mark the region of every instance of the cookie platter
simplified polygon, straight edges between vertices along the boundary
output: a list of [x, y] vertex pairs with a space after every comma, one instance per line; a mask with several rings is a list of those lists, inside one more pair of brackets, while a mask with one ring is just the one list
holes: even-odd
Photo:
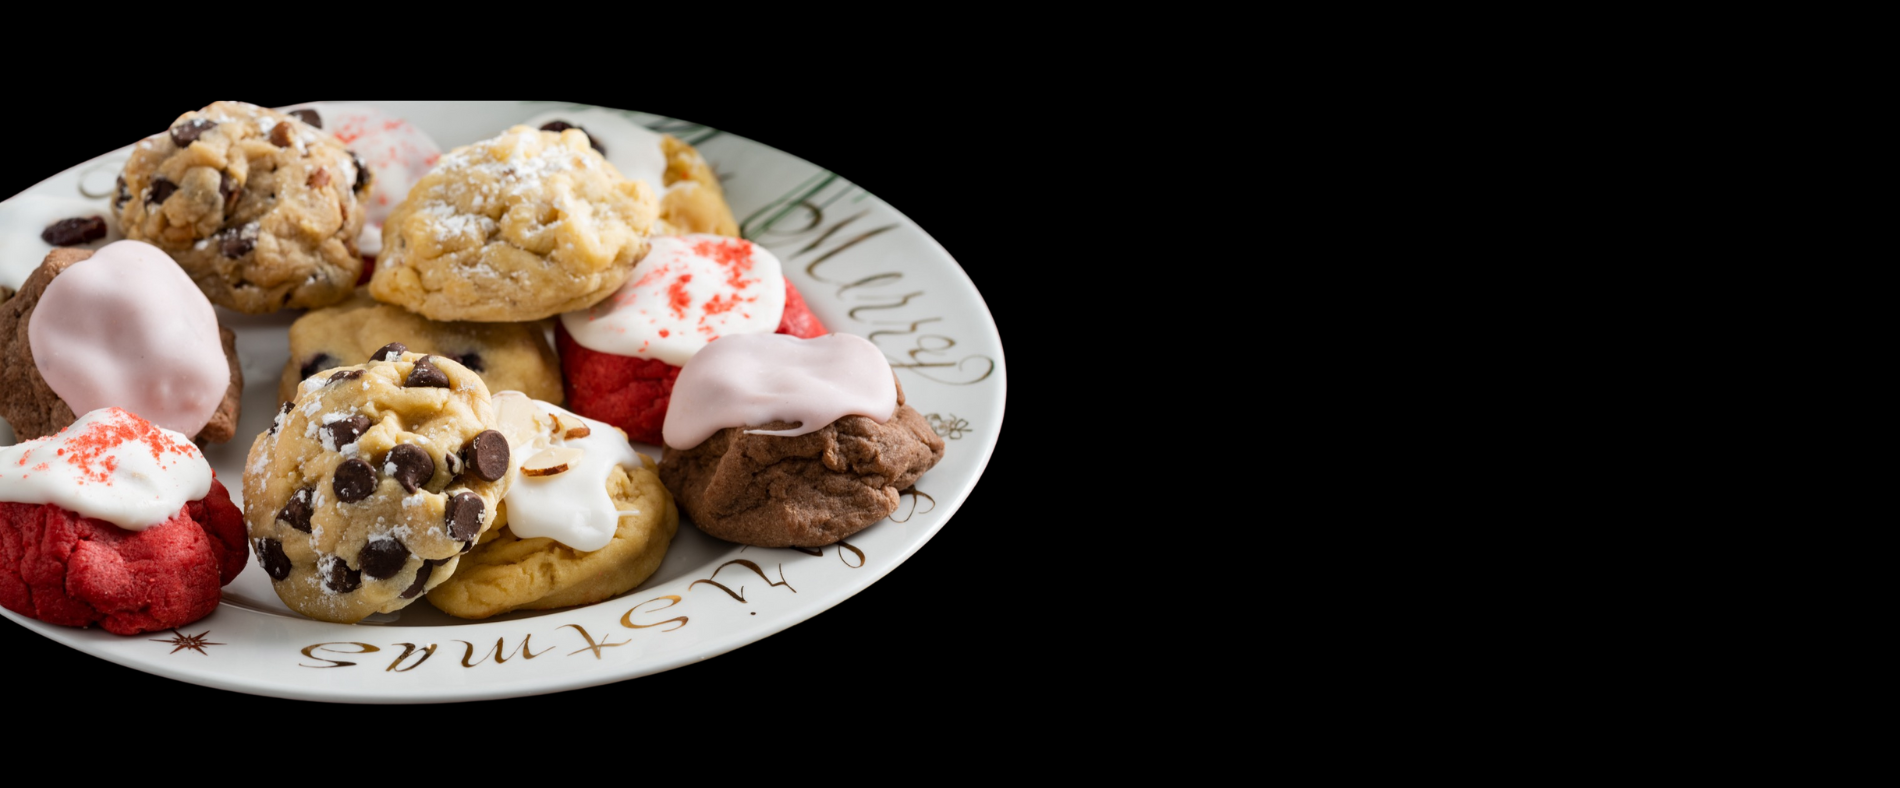
[[[418, 603], [347, 626], [307, 618], [287, 608], [254, 560], [226, 587], [215, 613], [179, 630], [122, 637], [99, 629], [56, 626], [0, 609], [0, 615], [60, 643], [106, 660], [181, 681], [268, 696], [364, 703], [439, 702], [513, 697], [587, 687], [659, 672], [724, 653], [798, 623], [863, 590], [918, 550], [953, 515], [974, 486], [995, 444], [1003, 416], [1005, 380], [1001, 343], [984, 302], [962, 269], [927, 233], [879, 198], [793, 155], [714, 129], [638, 112], [547, 102], [360, 102], [409, 121], [447, 149], [475, 142], [516, 124], [538, 125], [557, 118], [583, 127], [612, 151], [624, 131], [662, 130], [697, 148], [718, 174], [741, 235], [774, 253], [811, 311], [829, 330], [863, 337], [876, 345], [897, 373], [907, 399], [948, 446], [941, 460], [906, 492], [890, 518], [824, 548], [763, 548], [720, 541], [702, 533], [685, 517], [657, 572], [631, 591], [600, 603], [545, 611], [519, 611], [471, 623]], [[108, 210], [131, 146], [86, 161], [0, 204], [0, 285], [17, 288], [49, 249], [39, 232], [55, 220]], [[212, 468], [237, 499], [251, 438], [271, 428], [279, 400], [279, 378], [290, 355], [289, 328], [299, 310], [249, 316], [218, 307], [217, 320], [233, 330], [245, 385], [235, 441], [204, 448]], [[660, 446], [634, 443], [636, 452], [658, 460]], [[0, 446], [15, 442], [11, 430], [0, 422]], [[87, 246], [96, 248], [120, 237], [115, 232]]]

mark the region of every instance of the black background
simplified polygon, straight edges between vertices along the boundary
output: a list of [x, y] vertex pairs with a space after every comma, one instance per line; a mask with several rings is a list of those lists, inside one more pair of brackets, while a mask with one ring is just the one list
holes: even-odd
[[[1048, 185], [1034, 169], [1038, 158], [1019, 127], [1005, 129], [974, 115], [979, 96], [944, 86], [910, 99], [751, 97], [743, 99], [572, 99], [578, 102], [635, 109], [698, 122], [798, 155], [871, 191], [918, 223], [957, 258], [987, 300], [1005, 346], [1011, 374], [1006, 427], [980, 483], [952, 520], [912, 558], [856, 596], [786, 631], [701, 663], [616, 684], [542, 696], [474, 704], [511, 713], [635, 710], [640, 718], [752, 720], [761, 724], [821, 707], [859, 714], [931, 717], [946, 709], [982, 707], [1016, 681], [1047, 681], [1069, 658], [1051, 637], [1071, 606], [1057, 589], [1043, 587], [1050, 557], [1032, 546], [1037, 533], [1059, 528], [1045, 513], [1023, 508], [1029, 501], [1049, 501], [1050, 490], [1033, 488], [1025, 429], [1035, 429], [1023, 397], [1029, 390], [1022, 350], [1031, 290], [1007, 280], [1012, 261], [1048, 266], [1062, 261], [1038, 260], [1021, 239], [1037, 229], [1036, 202]], [[8, 622], [0, 626], [0, 673], [10, 685], [41, 687], [66, 699], [64, 714], [89, 715], [105, 703], [187, 707], [207, 712], [260, 711], [277, 720], [287, 711], [335, 709], [319, 704], [261, 698], [163, 679], [76, 652]], [[11, 196], [66, 168], [164, 128], [180, 113], [206, 105], [216, 96], [197, 100], [91, 103], [66, 113], [72, 124], [8, 122], [3, 131], [0, 195]], [[306, 99], [239, 96], [254, 103], [278, 107]], [[967, 439], [949, 444], [950, 452], [973, 445]]]

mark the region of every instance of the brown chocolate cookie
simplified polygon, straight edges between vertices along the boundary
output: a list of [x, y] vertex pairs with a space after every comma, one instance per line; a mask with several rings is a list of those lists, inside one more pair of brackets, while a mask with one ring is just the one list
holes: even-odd
[[[49, 283], [63, 270], [92, 256], [93, 250], [66, 248], [53, 249], [21, 287], [15, 297], [0, 302], [0, 418], [5, 418], [21, 441], [52, 435], [78, 419], [72, 408], [53, 391], [43, 379], [33, 358], [27, 328], [34, 309]], [[212, 443], [228, 442], [235, 434], [243, 383], [235, 346], [235, 334], [229, 329], [220, 325], [220, 338], [232, 379], [221, 404], [195, 440]]]
[[[884, 425], [864, 416], [845, 416], [815, 432], [791, 437], [746, 434], [745, 428], [725, 428], [690, 450], [665, 449], [659, 475], [681, 508], [702, 531], [717, 538], [749, 545], [772, 547], [829, 545], [887, 517], [899, 505], [899, 494], [941, 459], [945, 445], [916, 410], [904, 403], [900, 385], [896, 413]], [[749, 429], [789, 429], [794, 424], [775, 421]]]

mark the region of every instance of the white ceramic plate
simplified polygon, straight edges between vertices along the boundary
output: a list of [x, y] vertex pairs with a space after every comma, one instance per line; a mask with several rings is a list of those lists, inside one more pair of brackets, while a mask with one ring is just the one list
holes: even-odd
[[[877, 197], [793, 155], [714, 129], [636, 112], [545, 102], [363, 102], [410, 120], [447, 149], [493, 135], [509, 125], [561, 118], [589, 129], [616, 159], [617, 130], [635, 124], [672, 133], [697, 147], [720, 174], [743, 235], [774, 250], [815, 314], [832, 330], [858, 334], [876, 342], [899, 373], [909, 400], [947, 440], [946, 457], [907, 494], [896, 514], [837, 545], [812, 551], [743, 547], [706, 537], [686, 521], [658, 572], [635, 591], [597, 605], [469, 622], [445, 616], [423, 601], [354, 626], [313, 621], [288, 611], [254, 562], [228, 587], [216, 613], [181, 630], [122, 638], [100, 630], [50, 625], [0, 609], [9, 620], [83, 652], [154, 674], [213, 687], [285, 698], [373, 703], [458, 701], [522, 696], [604, 684], [670, 669], [729, 651], [814, 616], [862, 590], [904, 561], [948, 521], [975, 485], [996, 443], [1004, 413], [1005, 373], [1001, 342], [984, 301], [958, 264], [924, 231]], [[0, 204], [0, 284], [17, 288], [48, 249], [37, 235], [52, 220], [102, 212], [130, 146], [80, 164]], [[236, 331], [246, 386], [237, 440], [207, 449], [209, 459], [235, 499], [251, 438], [268, 427], [288, 350], [287, 327], [300, 312], [251, 317], [219, 309], [220, 320]], [[11, 430], [0, 421], [0, 446], [13, 442]], [[658, 459], [659, 447], [636, 443], [635, 448]]]

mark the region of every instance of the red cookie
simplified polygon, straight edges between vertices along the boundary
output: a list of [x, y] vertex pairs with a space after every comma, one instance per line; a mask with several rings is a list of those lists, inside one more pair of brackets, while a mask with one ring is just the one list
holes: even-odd
[[[573, 340], [560, 321], [556, 321], [557, 348], [561, 359], [567, 407], [577, 414], [611, 424], [627, 432], [630, 440], [663, 446], [662, 428], [673, 385], [681, 368], [658, 360], [616, 355], [587, 349]], [[777, 333], [811, 339], [829, 333], [811, 311], [790, 281], [785, 280], [786, 304]]]
[[102, 520], [88, 518], [50, 504], [0, 503], [0, 606], [48, 623], [75, 626], [98, 624], [111, 633], [125, 635], [163, 630], [192, 623], [210, 614], [218, 604], [221, 588], [242, 572], [249, 550], [242, 514], [230, 500], [224, 487], [214, 479], [205, 498], [185, 504], [171, 519], [141, 531], [129, 531]]

